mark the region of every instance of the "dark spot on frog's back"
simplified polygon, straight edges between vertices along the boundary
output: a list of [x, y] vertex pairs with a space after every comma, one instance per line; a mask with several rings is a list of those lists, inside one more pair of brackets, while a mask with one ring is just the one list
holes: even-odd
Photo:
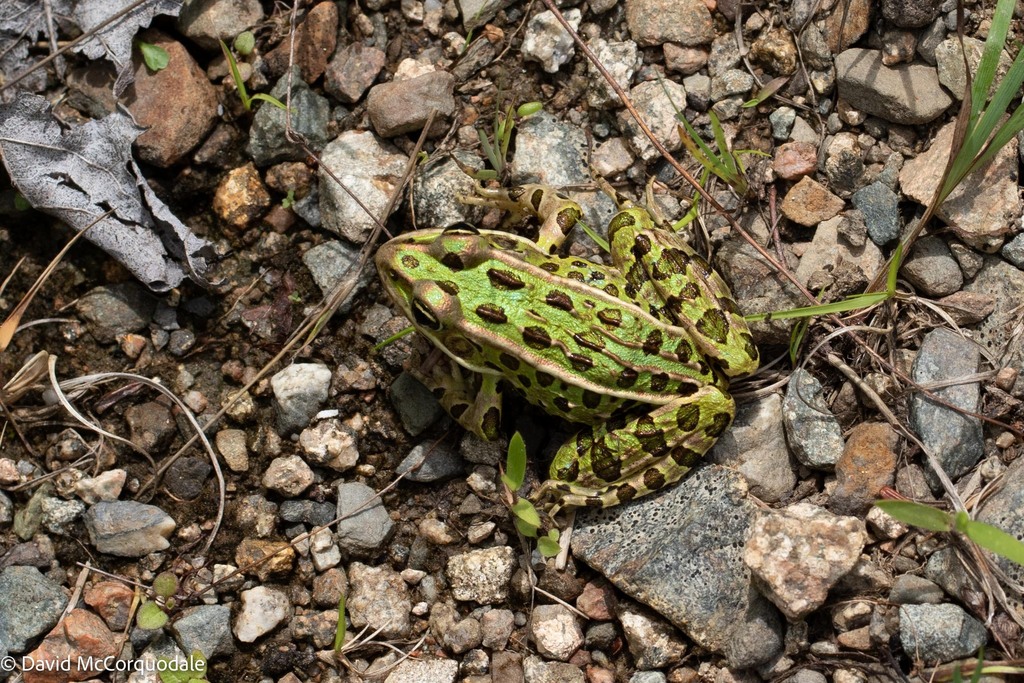
[[616, 386], [624, 389], [632, 387], [636, 382], [639, 376], [637, 371], [631, 368], [624, 368], [619, 375], [616, 381]]
[[610, 237], [613, 236], [616, 231], [624, 227], [629, 227], [635, 225], [635, 219], [630, 213], [622, 212], [612, 218], [608, 226], [608, 232]]
[[547, 261], [540, 264], [540, 268], [550, 273], [555, 274], [559, 271], [559, 263], [552, 261]]
[[615, 491], [617, 497], [620, 502], [627, 502], [636, 497], [637, 491], [634, 487], [628, 484], [621, 484]]
[[603, 289], [608, 295], [615, 297], [619, 297], [619, 290], [617, 286], [611, 283], [604, 285]]
[[487, 272], [488, 277], [493, 287], [500, 290], [517, 290], [523, 288], [525, 285], [524, 281], [514, 272], [495, 268], [490, 268]]
[[499, 362], [507, 368], [513, 371], [517, 371], [520, 366], [520, 361], [515, 357], [502, 351], [499, 356]]
[[582, 397], [582, 402], [584, 406], [590, 409], [596, 409], [601, 403], [601, 395], [595, 392], [588, 390], [584, 390]]
[[502, 324], [507, 323], [508, 319], [504, 309], [497, 305], [493, 304], [481, 304], [475, 309], [478, 316], [486, 321], [497, 324]]
[[718, 438], [725, 432], [731, 422], [731, 417], [726, 413], [717, 413], [712, 418], [710, 423], [707, 427], [705, 431], [708, 436], [712, 438]]
[[693, 432], [699, 423], [701, 414], [700, 407], [695, 404], [689, 404], [683, 406], [677, 411], [676, 418], [678, 428], [684, 432]]
[[562, 234], [568, 234], [581, 217], [581, 211], [576, 207], [567, 207], [558, 212], [556, 221]]
[[534, 326], [530, 326], [523, 329], [522, 335], [524, 343], [528, 346], [535, 349], [541, 350], [549, 348], [552, 343], [550, 336], [547, 331], [542, 328]]
[[695, 329], [701, 334], [718, 343], [725, 343], [730, 326], [726, 315], [723, 311], [716, 309], [708, 309], [695, 324]]
[[492, 244], [503, 250], [516, 250], [519, 246], [517, 242], [512, 238], [500, 235], [493, 235], [491, 239]]
[[551, 291], [545, 296], [545, 304], [564, 311], [573, 311], [573, 303], [570, 297], [563, 292]]
[[420, 262], [414, 255], [410, 254], [404, 254], [401, 258], [401, 262], [404, 267], [408, 269], [415, 269], [420, 266]]
[[590, 357], [580, 354], [571, 353], [567, 354], [567, 358], [575, 370], [579, 372], [585, 372], [591, 370], [594, 366], [594, 362]]
[[598, 312], [597, 315], [598, 319], [605, 325], [609, 327], [616, 328], [621, 325], [622, 317], [621, 311], [614, 309], [605, 309]]
[[642, 346], [643, 352], [648, 355], [655, 355], [660, 352], [663, 341], [663, 336], [661, 330], [655, 329], [649, 333]]
[[537, 189], [531, 194], [529, 202], [532, 207], [533, 207], [534, 211], [538, 211], [543, 200], [544, 190], [540, 189]]
[[655, 392], [661, 392], [665, 390], [669, 382], [669, 378], [667, 374], [662, 372], [663, 373], [658, 373], [651, 376], [650, 385], [651, 390]]
[[692, 467], [700, 461], [701, 456], [697, 451], [681, 446], [677, 446], [670, 451], [670, 456], [675, 463], [682, 467]]
[[540, 371], [535, 373], [535, 378], [539, 386], [546, 388], [550, 387], [554, 383], [555, 379], [553, 375]]
[[647, 255], [651, 250], [651, 243], [649, 238], [643, 234], [638, 234], [635, 239], [632, 249], [632, 253], [639, 258]]
[[645, 471], [643, 477], [644, 485], [648, 490], [653, 491], [663, 488], [665, 486], [666, 482], [664, 474], [655, 468], [652, 467]]
[[568, 399], [563, 396], [557, 396], [552, 400], [552, 404], [561, 412], [568, 413], [571, 409]]

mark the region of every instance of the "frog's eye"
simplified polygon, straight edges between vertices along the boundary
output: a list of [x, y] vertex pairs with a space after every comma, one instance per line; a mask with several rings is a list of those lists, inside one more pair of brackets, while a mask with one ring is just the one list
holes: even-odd
[[443, 230], [442, 234], [466, 234], [479, 235], [480, 233], [478, 229], [470, 223], [465, 222], [461, 222], [451, 225]]
[[427, 329], [435, 331], [440, 331], [443, 327], [440, 321], [427, 304], [418, 298], [412, 299], [412, 312], [415, 323]]

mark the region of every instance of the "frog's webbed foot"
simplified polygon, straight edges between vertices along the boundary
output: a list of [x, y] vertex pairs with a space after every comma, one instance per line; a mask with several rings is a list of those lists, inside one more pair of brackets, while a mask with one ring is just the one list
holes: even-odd
[[460, 425], [487, 441], [496, 441], [500, 435], [502, 399], [498, 384], [500, 377], [491, 374], [483, 375], [466, 370], [447, 357], [443, 357], [430, 367], [429, 375], [417, 369], [411, 369], [410, 373], [430, 390], [441, 405]]

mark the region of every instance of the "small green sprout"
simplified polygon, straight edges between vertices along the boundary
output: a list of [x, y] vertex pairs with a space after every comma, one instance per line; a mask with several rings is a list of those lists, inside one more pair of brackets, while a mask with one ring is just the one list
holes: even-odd
[[276, 98], [270, 95], [262, 93], [258, 93], [251, 96], [249, 95], [239, 70], [237, 61], [223, 40], [219, 40], [223, 53], [228, 63], [233, 80], [244, 108], [250, 112], [253, 101], [258, 100], [267, 102], [283, 110], [287, 110], [286, 105]]
[[540, 111], [544, 106], [539, 102], [529, 102], [521, 105], [514, 111], [511, 105], [506, 109], [504, 116], [499, 110], [495, 115], [493, 135], [493, 140], [488, 138], [486, 134], [482, 129], [478, 129], [478, 134], [482, 148], [493, 170], [474, 171], [473, 176], [478, 180], [487, 180], [494, 179], [505, 174], [507, 169], [507, 154], [516, 120], [522, 120]]
[[176, 602], [173, 597], [178, 587], [177, 579], [172, 572], [163, 572], [154, 579], [152, 590], [155, 596], [153, 600], [147, 600], [140, 606], [136, 616], [136, 622], [139, 628], [149, 630], [161, 628], [168, 623], [169, 619], [168, 611], [174, 609]]
[[137, 41], [136, 45], [139, 49], [144, 62], [149, 70], [154, 72], [158, 72], [166, 68], [169, 63], [169, 54], [164, 48], [148, 43], [141, 41]]
[[[553, 557], [560, 552], [558, 529], [550, 529], [546, 535], [538, 536], [541, 523], [540, 516], [534, 505], [526, 498], [516, 498], [510, 509], [513, 515], [513, 521], [518, 531], [527, 538], [536, 538], [538, 550], [545, 557]], [[505, 471], [501, 476], [501, 480], [513, 495], [522, 486], [525, 479], [526, 463], [526, 454], [525, 443], [517, 431], [510, 440]]]
[[243, 56], [247, 56], [251, 54], [255, 47], [255, 37], [252, 31], [242, 31], [235, 39], [232, 45], [235, 51]]

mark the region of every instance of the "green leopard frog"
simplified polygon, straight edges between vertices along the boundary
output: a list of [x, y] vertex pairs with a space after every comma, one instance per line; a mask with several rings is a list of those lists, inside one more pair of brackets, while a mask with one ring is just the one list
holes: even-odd
[[477, 190], [481, 196], [465, 200], [534, 216], [542, 223], [536, 242], [507, 232], [478, 230], [467, 226], [416, 231], [396, 237], [378, 249], [376, 263], [386, 292], [419, 331], [455, 362], [425, 379], [454, 419], [483, 438], [493, 440], [499, 433], [502, 388], [508, 385], [548, 413], [588, 426], [558, 450], [550, 467], [550, 477], [533, 497], [555, 514], [562, 506], [613, 506], [677, 482], [727, 428], [734, 417], [734, 402], [727, 391], [729, 378], [753, 372], [758, 364], [758, 351], [725, 282], [680, 236], [658, 227], [647, 211], [618, 196], [619, 211], [608, 226], [612, 266], [555, 254], [581, 215], [580, 206], [545, 186], [529, 185], [506, 190]]

